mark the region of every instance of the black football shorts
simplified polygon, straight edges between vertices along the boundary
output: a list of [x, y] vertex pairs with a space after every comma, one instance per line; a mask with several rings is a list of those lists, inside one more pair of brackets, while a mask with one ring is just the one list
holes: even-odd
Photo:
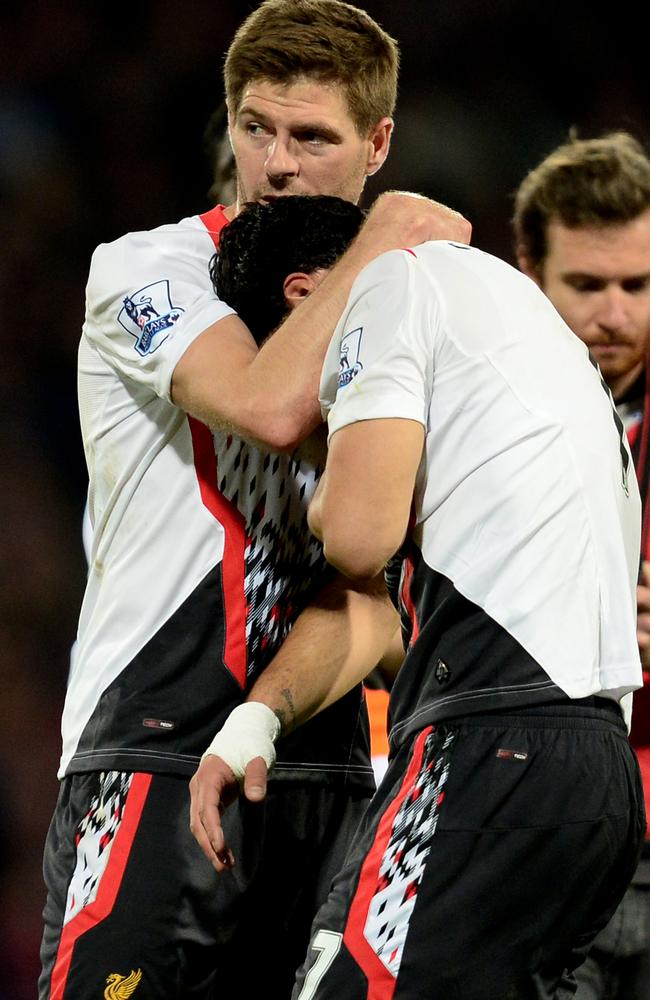
[[287, 1000], [308, 944], [311, 921], [341, 861], [350, 836], [368, 802], [368, 791], [286, 780], [270, 784], [268, 800], [259, 806], [240, 801], [227, 810], [223, 821], [237, 861], [234, 871], [217, 874], [202, 853], [189, 831], [189, 791], [187, 778], [126, 772], [78, 774], [64, 779], [45, 847], [44, 871], [48, 894], [45, 913], [39, 1000], [84, 1000], [133, 996], [134, 1000], [185, 1000], [262, 996]]
[[588, 945], [613, 912], [635, 869], [645, 826], [639, 770], [616, 704], [594, 699], [594, 708], [566, 706], [526, 710], [503, 716], [484, 716], [426, 728], [397, 753], [366, 815], [330, 895], [315, 920], [307, 959], [299, 973], [293, 1000], [557, 1000], [574, 995], [573, 969], [582, 961]]

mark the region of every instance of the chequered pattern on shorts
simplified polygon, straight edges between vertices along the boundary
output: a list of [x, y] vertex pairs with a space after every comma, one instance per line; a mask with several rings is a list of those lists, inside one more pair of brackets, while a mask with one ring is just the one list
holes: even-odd
[[457, 728], [437, 727], [427, 736], [420, 768], [411, 789], [396, 815], [390, 837], [381, 861], [377, 886], [370, 905], [364, 931], [364, 936], [376, 954], [392, 975], [396, 977], [399, 971], [410, 920], [435, 831], [449, 771], [450, 756], [457, 734]]
[[130, 772], [111, 771], [99, 773], [99, 788], [97, 794], [92, 798], [88, 812], [80, 822], [75, 835], [77, 857], [74, 872], [69, 886], [64, 919], [64, 926], [84, 908], [95, 900], [101, 880], [107, 866], [113, 842], [123, 816], [124, 807], [133, 776]]
[[257, 675], [281, 645], [295, 619], [307, 602], [307, 594], [321, 583], [326, 565], [320, 544], [309, 531], [306, 515], [308, 504], [314, 494], [322, 469], [292, 455], [268, 454], [232, 436], [215, 434], [219, 491], [242, 513], [246, 527], [245, 569], [246, 629], [249, 680]]

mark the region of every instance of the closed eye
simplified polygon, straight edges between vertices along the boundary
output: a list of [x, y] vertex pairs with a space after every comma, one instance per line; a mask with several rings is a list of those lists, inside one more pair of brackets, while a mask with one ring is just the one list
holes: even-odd
[[621, 282], [621, 286], [624, 291], [630, 294], [637, 294], [646, 291], [650, 286], [650, 274], [644, 274], [635, 276], [625, 279]]
[[592, 293], [604, 290], [607, 284], [606, 280], [593, 275], [579, 274], [568, 274], [563, 276], [564, 283], [578, 293]]

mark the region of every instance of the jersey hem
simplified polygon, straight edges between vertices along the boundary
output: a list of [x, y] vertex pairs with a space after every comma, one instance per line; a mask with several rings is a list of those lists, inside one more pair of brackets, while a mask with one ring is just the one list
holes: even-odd
[[[466, 716], [489, 713], [510, 714], [521, 708], [532, 708], [557, 705], [569, 705], [579, 709], [581, 704], [590, 705], [594, 695], [584, 698], [571, 698], [561, 689], [552, 683], [532, 684], [518, 690], [514, 688], [498, 691], [490, 691], [460, 692], [454, 696], [437, 700], [420, 706], [405, 719], [394, 725], [389, 735], [390, 745], [397, 747], [412, 735], [428, 725], [462, 719]], [[594, 694], [617, 704], [615, 700], [600, 692]]]
[[[64, 771], [59, 773], [59, 779], [77, 774], [105, 771], [120, 771], [141, 772], [192, 777], [199, 765], [200, 755], [176, 755], [159, 752], [154, 754], [150, 751], [145, 754], [137, 750], [121, 750], [117, 752], [96, 751], [73, 757]], [[340, 764], [290, 763], [278, 762], [268, 777], [271, 782], [297, 781], [335, 785], [343, 784], [364, 787], [374, 790], [375, 784], [372, 766]]]

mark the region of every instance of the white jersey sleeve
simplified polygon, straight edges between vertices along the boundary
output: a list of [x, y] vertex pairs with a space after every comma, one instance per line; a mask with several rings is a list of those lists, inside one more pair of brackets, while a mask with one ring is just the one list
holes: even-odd
[[[428, 327], [422, 324], [422, 302], [418, 296], [419, 321], [412, 322], [411, 311], [415, 301], [411, 293], [411, 273], [407, 251], [397, 250], [383, 255], [365, 268], [353, 286], [346, 309], [337, 327], [324, 363], [320, 393], [323, 415], [328, 417], [329, 434], [359, 420], [383, 418], [405, 418], [414, 420], [426, 426], [431, 391], [434, 359], [422, 333]], [[437, 327], [438, 304], [433, 295], [425, 304], [432, 327]]]
[[131, 233], [112, 243], [100, 245], [93, 255], [87, 289], [87, 302], [84, 335], [88, 342], [108, 364], [122, 376], [150, 389], [158, 396], [169, 401], [172, 373], [178, 361], [193, 341], [210, 326], [234, 312], [213, 292], [207, 264], [215, 249], [210, 236], [196, 216], [175, 226], [164, 226], [150, 232]]

